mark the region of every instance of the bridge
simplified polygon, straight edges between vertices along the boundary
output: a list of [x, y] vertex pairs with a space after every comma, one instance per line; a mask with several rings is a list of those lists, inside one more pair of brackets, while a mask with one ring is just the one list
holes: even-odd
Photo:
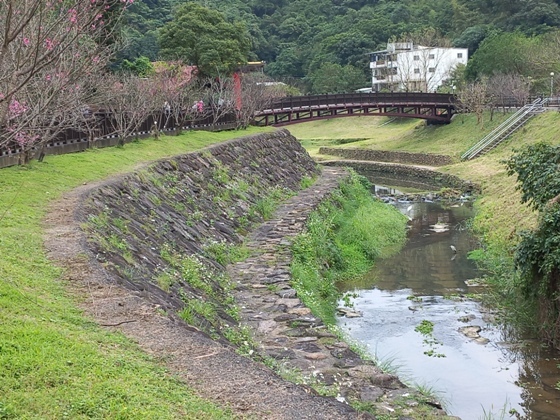
[[333, 94], [300, 96], [283, 98], [274, 102], [266, 109], [257, 112], [254, 119], [254, 123], [259, 126], [281, 126], [308, 121], [355, 116], [382, 116], [425, 119], [432, 124], [444, 124], [449, 123], [455, 110], [456, 96], [449, 94], [427, 93], [367, 93]]

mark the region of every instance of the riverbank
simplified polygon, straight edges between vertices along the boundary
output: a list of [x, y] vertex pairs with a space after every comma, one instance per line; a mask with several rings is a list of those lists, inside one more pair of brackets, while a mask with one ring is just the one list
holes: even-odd
[[[476, 117], [471, 115], [457, 115], [448, 126], [427, 126], [415, 120], [402, 120], [390, 121], [384, 118], [358, 117], [298, 124], [290, 127], [290, 131], [297, 137], [316, 160], [333, 160], [332, 156], [318, 154], [322, 147], [341, 149], [385, 151], [443, 155], [451, 157], [455, 163], [436, 166], [437, 170], [473, 182], [481, 187], [482, 194], [477, 202], [477, 216], [474, 227], [485, 242], [490, 243], [510, 244], [518, 229], [534, 227], [536, 215], [520, 202], [520, 195], [516, 188], [516, 180], [512, 177], [507, 176], [505, 167], [501, 162], [511, 156], [515, 149], [542, 141], [555, 145], [560, 144], [560, 113], [550, 111], [539, 115], [531, 119], [526, 125], [490, 153], [474, 160], [461, 162], [460, 155], [508, 117], [509, 114], [495, 113], [493, 122], [487, 118], [483, 129], [476, 124]], [[516, 219], [515, 225], [508, 222]], [[355, 139], [346, 143], [344, 139]]]
[[[488, 289], [496, 292], [483, 294], [489, 305], [498, 310], [498, 317], [502, 314], [507, 315], [507, 330], [502, 333], [504, 337], [495, 337], [497, 347], [504, 346], [502, 357], [515, 364], [506, 368], [505, 375], [512, 368], [510, 379], [518, 389], [510, 389], [511, 397], [492, 402], [494, 408], [486, 407], [486, 414], [503, 405], [504, 413], [509, 409], [528, 415], [557, 415], [558, 408], [555, 402], [558, 395], [558, 368], [548, 360], [557, 360], [558, 354], [544, 347], [530, 344], [537, 336], [531, 326], [539, 327], [531, 313], [535, 310], [516, 285], [513, 264], [513, 254], [520, 230], [530, 228], [536, 223], [536, 215], [521, 203], [515, 179], [507, 176], [503, 162], [521, 147], [541, 141], [554, 145], [558, 143], [558, 112], [548, 112], [533, 119], [518, 133], [489, 154], [469, 162], [459, 162], [457, 157], [480, 138], [463, 130], [463, 122], [459, 120], [448, 126], [435, 128], [418, 126], [403, 134], [400, 125], [395, 128], [396, 137], [391, 138], [388, 134], [390, 124], [384, 125], [379, 138], [373, 137], [339, 145], [340, 138], [318, 140], [320, 130], [313, 132], [310, 126], [301, 129], [313, 140], [313, 148], [317, 153], [325, 145], [338, 149], [335, 154], [360, 158], [369, 147], [378, 148], [386, 146], [391, 149], [412, 151], [419, 147], [415, 141], [426, 146], [421, 149], [422, 155], [429, 153], [441, 153], [438, 146], [444, 141], [448, 142], [446, 148], [452, 152], [456, 160], [453, 164], [438, 167], [437, 172], [455, 175], [481, 185], [481, 191], [476, 202], [477, 216], [470, 225], [481, 240], [480, 249], [472, 254], [486, 269], [485, 275], [486, 283], [495, 286]], [[344, 134], [349, 138], [358, 138], [359, 134], [348, 127], [349, 131]], [[325, 155], [316, 155], [317, 160], [326, 161], [334, 157]], [[359, 320], [352, 323], [352, 330], [358, 330]], [[350, 126], [359, 126], [363, 120], [350, 122]], [[374, 318], [386, 318], [383, 314], [373, 313]], [[371, 295], [364, 291], [365, 300], [372, 300]], [[473, 125], [469, 118], [465, 115], [466, 125]], [[299, 127], [294, 127], [293, 133], [298, 135]], [[495, 363], [491, 369], [499, 369], [499, 363]], [[388, 165], [375, 162], [374, 166]], [[467, 401], [467, 409], [460, 414], [469, 413]], [[365, 310], [362, 300], [360, 310]], [[425, 141], [429, 134], [432, 141]], [[363, 322], [370, 327], [373, 323]], [[304, 138], [302, 144], [310, 141]], [[394, 187], [400, 184], [386, 184]], [[485, 331], [490, 334], [491, 327]]]
[[[194, 386], [203, 394], [219, 396], [218, 403], [233, 407], [244, 407], [249, 403], [248, 413], [264, 418], [315, 418], [319, 411], [321, 418], [360, 418], [368, 415], [352, 410], [346, 403], [378, 412], [419, 413], [431, 416], [441, 415], [437, 403], [404, 386], [396, 377], [383, 373], [370, 361], [364, 360], [333, 334], [304, 306], [290, 282], [290, 238], [301, 231], [310, 213], [349, 176], [343, 169], [326, 168], [319, 174], [315, 164], [298, 142], [285, 131], [280, 130], [214, 146], [203, 151], [155, 163], [146, 169], [112, 181], [92, 191], [80, 210], [95, 261], [105, 266], [109, 289], [119, 283], [131, 298], [122, 299], [119, 308], [110, 304], [113, 297], [99, 280], [94, 283], [105, 292], [95, 298], [91, 313], [103, 313], [102, 324], [119, 324], [118, 328], [161, 358], [170, 359], [174, 372], [182, 378], [201, 378]], [[241, 371], [225, 367], [216, 378], [217, 366], [232, 366], [233, 350], [257, 358], [256, 371], [266, 370], [259, 360], [301, 384], [293, 398], [288, 396], [273, 379], [258, 379], [250, 361], [245, 361]], [[190, 352], [170, 354], [151, 340], [155, 336], [184, 348], [180, 340], [198, 341], [198, 334], [212, 338], [221, 349], [210, 349], [195, 363]], [[141, 323], [127, 322], [140, 306], [161, 311], [173, 320], [176, 332], [166, 328], [165, 338], [151, 328], [151, 316], [143, 317]], [[330, 398], [311, 395], [305, 398], [299, 392], [309, 390], [309, 386]], [[264, 219], [271, 219], [259, 227], [245, 243], [243, 236]], [[337, 199], [338, 205], [347, 205], [342, 194]], [[246, 392], [240, 392], [232, 383], [242, 384]], [[258, 403], [249, 396], [259, 391]], [[227, 275], [223, 267], [236, 261], [229, 269]], [[279, 201], [285, 203], [274, 212]]]

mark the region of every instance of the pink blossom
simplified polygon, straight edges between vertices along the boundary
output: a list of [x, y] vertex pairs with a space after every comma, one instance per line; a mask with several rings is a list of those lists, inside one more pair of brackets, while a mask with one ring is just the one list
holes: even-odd
[[77, 22], [77, 10], [74, 8], [72, 8], [68, 10], [69, 16], [70, 14], [69, 19], [71, 23], [76, 24]]
[[25, 38], [24, 36], [23, 41], [24, 46], [29, 46], [30, 44], [30, 39], [26, 37]]
[[[30, 135], [32, 134], [25, 132], [27, 131], [19, 131], [15, 134], [14, 138], [17, 143], [22, 147], [23, 147], [28, 144], [32, 144], [36, 142], [39, 138], [39, 136], [37, 135]], [[14, 131], [13, 128], [12, 131]]]
[[29, 108], [24, 104], [15, 99], [13, 99], [10, 103], [8, 108], [9, 114], [11, 118], [15, 118], [21, 115], [26, 112]]
[[50, 51], [54, 48], [54, 44], [53, 40], [47, 38], [46, 40], [45, 38], [45, 48], [49, 51]]

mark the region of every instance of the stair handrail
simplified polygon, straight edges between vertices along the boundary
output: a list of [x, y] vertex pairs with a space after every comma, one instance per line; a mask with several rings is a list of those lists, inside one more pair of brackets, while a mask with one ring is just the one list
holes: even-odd
[[534, 112], [536, 108], [541, 108], [547, 103], [547, 99], [538, 98], [530, 104], [525, 105], [517, 111], [473, 146], [460, 156], [462, 160], [467, 160], [472, 158], [479, 154], [483, 149], [494, 141], [508, 130], [523, 117]]

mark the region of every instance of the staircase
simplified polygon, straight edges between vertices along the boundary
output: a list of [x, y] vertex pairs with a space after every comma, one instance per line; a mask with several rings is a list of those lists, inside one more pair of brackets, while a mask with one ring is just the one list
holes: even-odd
[[525, 124], [531, 117], [544, 111], [545, 110], [544, 106], [548, 102], [548, 98], [543, 99], [539, 98], [530, 104], [528, 104], [521, 108], [495, 129], [489, 133], [481, 140], [472, 147], [461, 156], [461, 160], [469, 160], [484, 154], [493, 149], [514, 132]]

